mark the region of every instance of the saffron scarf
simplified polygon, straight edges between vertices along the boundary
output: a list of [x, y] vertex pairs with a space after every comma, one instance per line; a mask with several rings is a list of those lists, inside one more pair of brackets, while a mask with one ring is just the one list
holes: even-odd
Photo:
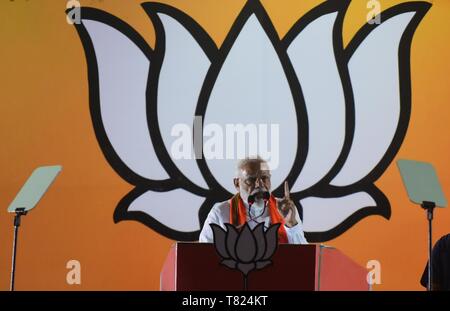
[[[247, 220], [247, 214], [245, 206], [243, 201], [240, 197], [239, 192], [230, 199], [230, 221], [234, 226], [238, 226], [244, 224]], [[278, 243], [288, 243], [287, 234], [284, 225], [284, 220], [280, 213], [278, 212], [277, 207], [277, 202], [274, 196], [271, 194], [268, 203], [268, 208], [271, 224], [275, 224], [280, 223], [278, 231]]]

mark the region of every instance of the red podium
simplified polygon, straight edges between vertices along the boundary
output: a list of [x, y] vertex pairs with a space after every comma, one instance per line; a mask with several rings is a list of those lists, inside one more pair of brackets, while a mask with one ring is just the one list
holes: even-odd
[[[261, 270], [254, 270], [249, 273], [247, 281], [248, 290], [308, 290], [312, 291], [337, 290], [370, 290], [369, 286], [366, 280], [367, 270], [354, 262], [337, 249], [320, 245], [300, 245], [280, 244], [272, 259], [272, 264]], [[231, 269], [221, 264], [219, 256], [216, 252], [213, 244], [205, 243], [188, 243], [178, 242], [172, 246], [170, 250], [161, 272], [160, 289], [164, 291], [178, 291], [243, 290], [243, 276], [240, 271]]]

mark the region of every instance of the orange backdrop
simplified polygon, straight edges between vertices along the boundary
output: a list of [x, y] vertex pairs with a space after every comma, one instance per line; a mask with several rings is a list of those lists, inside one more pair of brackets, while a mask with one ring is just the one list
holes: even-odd
[[[159, 272], [172, 241], [161, 236], [138, 222], [128, 221], [114, 224], [112, 216], [117, 203], [132, 187], [120, 178], [106, 161], [95, 138], [90, 115], [88, 99], [87, 66], [84, 51], [75, 28], [66, 22], [65, 14], [66, 0], [13, 0], [0, 2], [0, 91], [1, 100], [0, 107], [0, 290], [8, 290], [12, 241], [13, 217], [5, 210], [35, 166], [60, 163], [64, 170], [37, 208], [24, 218], [19, 237], [16, 284], [17, 290], [157, 290], [159, 286]], [[390, 221], [376, 215], [365, 218], [339, 237], [326, 243], [338, 248], [362, 265], [373, 259], [380, 260], [382, 284], [373, 287], [382, 290], [422, 290], [418, 282], [427, 259], [427, 225], [424, 211], [408, 202], [395, 162], [399, 158], [408, 158], [432, 162], [437, 169], [445, 192], [450, 193], [450, 182], [448, 156], [450, 149], [450, 89], [448, 76], [450, 71], [450, 0], [436, 0], [415, 32], [411, 52], [412, 114], [406, 138], [396, 158], [376, 184], [388, 197], [393, 208]], [[162, 1], [180, 9], [194, 18], [211, 36], [219, 46], [244, 4], [245, 0], [178, 0]], [[84, 0], [81, 5], [96, 7], [118, 16], [131, 25], [153, 46], [154, 34], [151, 22], [140, 6], [141, 1], [105, 0]], [[322, 1], [266, 0], [262, 1], [280, 36], [284, 35], [297, 19]], [[367, 0], [356, 0], [351, 4], [344, 23], [344, 45], [348, 42], [366, 20]], [[440, 209], [435, 212], [434, 241], [450, 231], [450, 209]], [[66, 280], [66, 262], [76, 258], [81, 264], [81, 285], [67, 285]], [[402, 1], [383, 1], [382, 10]]]

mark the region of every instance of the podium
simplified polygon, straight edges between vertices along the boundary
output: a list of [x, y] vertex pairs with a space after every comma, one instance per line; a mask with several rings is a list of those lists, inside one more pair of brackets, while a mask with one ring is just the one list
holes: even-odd
[[[367, 270], [354, 262], [337, 249], [320, 245], [302, 245], [280, 244], [272, 259], [272, 264], [261, 270], [254, 270], [249, 273], [247, 281], [248, 290], [304, 290], [308, 291], [347, 290], [371, 290], [367, 280]], [[240, 271], [231, 269], [221, 264], [221, 259], [217, 253], [213, 244], [205, 243], [192, 243], [178, 242], [171, 247], [161, 272], [160, 287], [161, 291], [202, 291], [221, 290], [226, 291], [243, 290], [243, 276]]]

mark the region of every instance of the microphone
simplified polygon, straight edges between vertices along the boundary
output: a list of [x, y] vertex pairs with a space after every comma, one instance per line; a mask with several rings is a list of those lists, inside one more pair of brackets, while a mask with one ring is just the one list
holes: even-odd
[[261, 196], [265, 204], [267, 203], [267, 202], [270, 198], [270, 194], [268, 191], [264, 190], [260, 190], [255, 192], [249, 195], [247, 202], [248, 201], [249, 206], [250, 208], [252, 204], [253, 205], [256, 199], [256, 196], [259, 195]]
[[249, 195], [248, 200], [247, 199], [249, 206], [250, 207], [251, 207], [255, 201], [255, 196], [253, 195]]

